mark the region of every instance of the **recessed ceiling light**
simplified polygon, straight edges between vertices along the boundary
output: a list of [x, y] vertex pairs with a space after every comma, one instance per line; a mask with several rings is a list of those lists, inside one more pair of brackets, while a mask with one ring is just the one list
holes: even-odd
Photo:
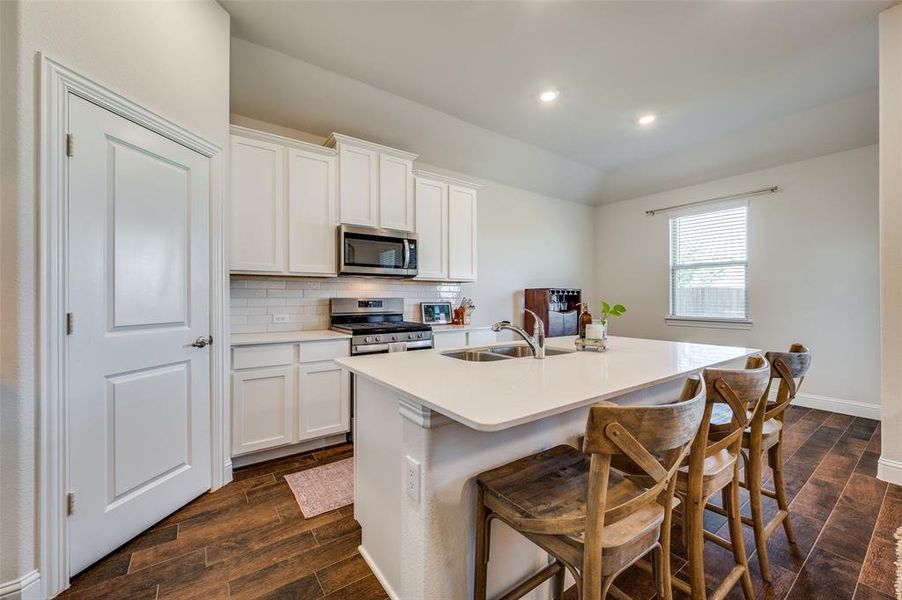
[[655, 122], [658, 116], [654, 114], [647, 114], [642, 116], [638, 120], [638, 124], [643, 125], [649, 125]]
[[547, 90], [540, 94], [539, 98], [542, 102], [549, 103], [557, 99], [560, 94], [559, 90]]

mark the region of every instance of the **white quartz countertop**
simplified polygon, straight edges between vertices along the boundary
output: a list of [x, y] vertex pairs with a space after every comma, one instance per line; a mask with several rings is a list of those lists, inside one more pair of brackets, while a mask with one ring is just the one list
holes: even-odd
[[[531, 357], [485, 362], [469, 362], [444, 356], [437, 350], [338, 358], [335, 362], [357, 375], [370, 379], [395, 391], [404, 398], [418, 403], [476, 430], [497, 431], [685, 377], [707, 367], [725, 363], [754, 354], [758, 349], [619, 337], [610, 337], [607, 352], [575, 352], [537, 360]], [[547, 338], [546, 347], [573, 349], [575, 337]]]
[[308, 342], [341, 339], [350, 339], [350, 335], [330, 330], [299, 330], [295, 331], [254, 333], [231, 334], [229, 343], [233, 346], [239, 346], [265, 344]]

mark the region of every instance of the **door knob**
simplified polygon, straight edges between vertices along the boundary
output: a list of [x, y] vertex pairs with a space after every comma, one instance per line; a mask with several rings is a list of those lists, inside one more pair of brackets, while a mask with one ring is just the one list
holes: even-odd
[[212, 336], [201, 336], [196, 339], [191, 345], [198, 348], [203, 348], [213, 343], [213, 339]]

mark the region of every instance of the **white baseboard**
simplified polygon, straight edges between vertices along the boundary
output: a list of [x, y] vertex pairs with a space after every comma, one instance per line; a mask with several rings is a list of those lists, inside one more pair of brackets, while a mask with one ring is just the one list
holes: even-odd
[[233, 481], [233, 464], [231, 458], [223, 465], [222, 474], [222, 485], [224, 486]]
[[381, 572], [372, 559], [362, 544], [357, 548], [361, 556], [367, 564], [391, 600], [400, 600], [400, 595], [396, 592], [392, 588], [385, 577]]
[[40, 575], [36, 569], [18, 579], [0, 583], [0, 600], [42, 600], [42, 592], [41, 588]]
[[861, 402], [811, 394], [798, 393], [792, 404], [799, 406], [818, 409], [853, 416], [877, 420], [881, 420], [881, 406]]
[[878, 461], [878, 470], [877, 475], [878, 479], [897, 485], [902, 485], [902, 462], [888, 459], [881, 457]]
[[325, 437], [286, 446], [241, 455], [233, 456], [231, 463], [233, 468], [239, 468], [252, 464], [276, 459], [333, 445], [344, 443], [347, 437], [345, 433]]

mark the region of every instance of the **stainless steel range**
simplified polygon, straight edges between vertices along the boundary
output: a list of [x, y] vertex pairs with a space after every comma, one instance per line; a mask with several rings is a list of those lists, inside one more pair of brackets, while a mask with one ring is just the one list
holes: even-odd
[[332, 298], [331, 303], [331, 329], [352, 335], [351, 348], [352, 355], [426, 349], [433, 348], [433, 336], [431, 327], [427, 324], [404, 321], [403, 316], [404, 301], [400, 298]]

